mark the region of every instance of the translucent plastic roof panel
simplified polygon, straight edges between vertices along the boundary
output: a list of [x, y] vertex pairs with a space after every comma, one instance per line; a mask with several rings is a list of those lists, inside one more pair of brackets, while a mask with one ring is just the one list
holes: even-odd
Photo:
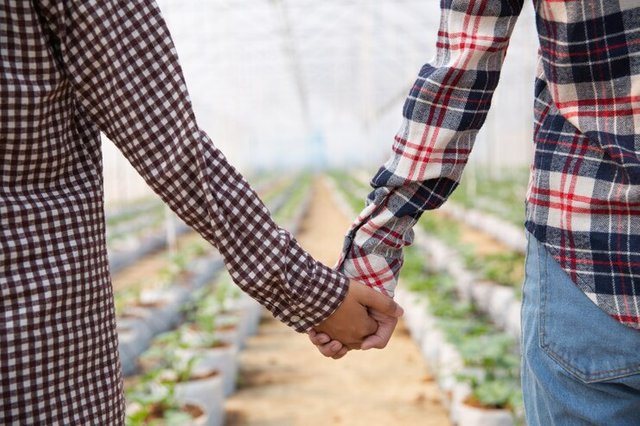
[[[433, 58], [439, 21], [439, 0], [159, 0], [160, 4], [177, 46], [199, 122], [236, 164], [247, 166], [261, 165], [274, 167], [307, 164], [358, 164], [379, 162], [387, 155], [401, 118], [402, 101], [422, 64]], [[524, 78], [531, 82], [535, 60], [535, 37], [531, 16], [524, 16], [526, 21], [514, 37], [510, 51], [519, 61], [512, 76], [503, 77], [510, 86], [525, 87]], [[518, 138], [527, 139], [529, 130], [511, 130]], [[508, 108], [513, 107], [497, 93], [496, 102]], [[531, 118], [530, 109], [521, 112], [524, 124]], [[528, 140], [518, 146], [528, 146]]]

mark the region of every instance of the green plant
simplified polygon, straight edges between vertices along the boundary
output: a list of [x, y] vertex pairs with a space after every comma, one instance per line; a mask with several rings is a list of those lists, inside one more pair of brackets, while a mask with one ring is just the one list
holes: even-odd
[[186, 250], [181, 250], [176, 253], [167, 255], [167, 260], [164, 266], [160, 270], [158, 274], [160, 281], [163, 285], [167, 285], [173, 282], [181, 274], [187, 271], [190, 260], [191, 262], [191, 257]]
[[151, 347], [140, 356], [140, 362], [149, 366], [148, 370], [152, 374], [158, 370], [167, 371], [178, 378], [178, 381], [186, 381], [191, 375], [193, 367], [199, 358], [197, 355], [191, 356], [187, 356], [179, 349], [186, 349], [196, 347], [201, 347], [196, 345], [195, 340], [188, 329], [188, 325], [183, 325], [174, 330], [161, 334], [155, 338]]
[[145, 353], [148, 356], [163, 359], [167, 359], [172, 363], [171, 354], [167, 356], [164, 351], [174, 351], [177, 349], [210, 348], [218, 346], [222, 343], [216, 331], [216, 322], [212, 321], [205, 324], [206, 329], [198, 323], [194, 331], [192, 324], [185, 324], [172, 331], [160, 335], [154, 339], [154, 344], [150, 350]]
[[188, 253], [190, 258], [195, 258], [203, 256], [208, 251], [209, 246], [204, 240], [191, 242], [187, 247], [186, 250]]
[[504, 172], [498, 177], [493, 176], [489, 173], [477, 171], [473, 173], [465, 173], [457, 190], [451, 195], [450, 199], [468, 208], [475, 208], [497, 216], [520, 226], [524, 219], [524, 202], [529, 175], [529, 170], [526, 168]]
[[125, 421], [127, 426], [146, 426], [153, 425], [180, 426], [186, 424], [192, 420], [192, 416], [183, 410], [181, 405], [177, 400], [175, 396], [175, 382], [159, 380], [159, 372], [154, 372], [143, 377], [138, 384], [127, 390], [126, 398], [131, 408], [127, 410], [126, 420]]
[[275, 214], [274, 216], [277, 222], [282, 223], [286, 223], [291, 220], [299, 209], [304, 198], [310, 189], [312, 180], [311, 175], [307, 174], [304, 174], [298, 178], [287, 200]]
[[232, 279], [228, 272], [226, 272], [221, 275], [213, 292], [215, 302], [216, 306], [224, 310], [229, 302], [235, 300], [239, 299], [241, 295], [241, 290], [234, 284]]
[[514, 251], [508, 251], [483, 255], [479, 255], [471, 250], [464, 254], [465, 264], [469, 269], [480, 272], [483, 277], [497, 284], [519, 288], [524, 278], [524, 263], [525, 259], [523, 255]]
[[460, 373], [459, 378], [470, 385], [472, 392], [472, 402], [487, 408], [509, 408], [515, 410], [519, 407], [521, 398], [518, 377], [519, 359], [514, 352], [514, 341], [510, 336], [500, 333], [493, 333], [470, 337], [461, 341], [458, 346], [466, 366], [473, 372]]
[[114, 294], [114, 301], [116, 316], [122, 316], [126, 310], [126, 308], [132, 304], [140, 302], [142, 290], [142, 287], [140, 283], [132, 283], [131, 285], [124, 289], [116, 291]]
[[491, 325], [484, 321], [480, 321], [473, 317], [456, 318], [448, 318], [439, 322], [439, 326], [443, 330], [449, 341], [457, 347], [464, 341], [469, 338], [486, 334], [490, 332], [492, 328]]
[[440, 273], [431, 273], [427, 270], [428, 264], [413, 247], [406, 250], [406, 261], [409, 267], [401, 272], [402, 281], [411, 290], [427, 296], [431, 313], [439, 319], [438, 323], [448, 341], [454, 345], [462, 355], [466, 370], [458, 375], [458, 379], [464, 381], [470, 385], [472, 391], [470, 403], [489, 408], [509, 408], [518, 414], [521, 404], [521, 395], [518, 378], [519, 359], [516, 355], [515, 343], [512, 337], [496, 331], [494, 326], [470, 304], [460, 302], [457, 297], [453, 280], [449, 275]]

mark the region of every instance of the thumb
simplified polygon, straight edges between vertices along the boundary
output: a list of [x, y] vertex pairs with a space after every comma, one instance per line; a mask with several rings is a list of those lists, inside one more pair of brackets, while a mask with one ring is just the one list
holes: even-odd
[[357, 289], [358, 296], [358, 302], [362, 305], [368, 308], [376, 311], [381, 314], [391, 316], [397, 318], [403, 315], [403, 309], [390, 297], [382, 294], [363, 284], [352, 280], [351, 285], [352, 288]]

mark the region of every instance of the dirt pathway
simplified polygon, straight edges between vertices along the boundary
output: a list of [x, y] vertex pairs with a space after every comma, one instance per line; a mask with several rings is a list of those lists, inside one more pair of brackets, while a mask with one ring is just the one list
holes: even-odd
[[[258, 335], [250, 340], [241, 357], [240, 387], [237, 393], [227, 400], [227, 425], [286, 426], [345, 425], [387, 426], [422, 425], [450, 425], [445, 410], [439, 403], [439, 392], [423, 362], [421, 356], [401, 323], [388, 347], [384, 351], [351, 352], [343, 360], [335, 361], [322, 357], [303, 335], [299, 335], [269, 316], [262, 324]], [[298, 237], [300, 243], [318, 259], [333, 266], [342, 242], [342, 237], [351, 222], [337, 208], [327, 187], [320, 182], [315, 182], [315, 195]]]

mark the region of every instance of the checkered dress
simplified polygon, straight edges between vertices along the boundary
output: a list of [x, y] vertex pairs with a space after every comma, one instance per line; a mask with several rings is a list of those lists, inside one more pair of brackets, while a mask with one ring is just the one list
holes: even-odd
[[348, 279], [313, 260], [287, 232], [277, 227], [255, 193], [196, 124], [174, 47], [156, 4], [149, 0], [37, 0], [4, 2], [0, 7], [0, 257], [0, 425], [122, 425], [124, 408], [112, 295], [105, 243], [102, 170], [99, 130], [113, 140], [148, 183], [178, 215], [219, 249], [234, 280], [278, 318], [299, 331], [305, 331], [331, 314], [344, 297]]
[[[540, 45], [540, 66], [535, 85], [535, 155], [527, 198], [526, 228], [541, 242], [588, 297], [612, 317], [629, 326], [640, 329], [640, 30], [640, 3], [636, 0], [534, 0]], [[439, 207], [456, 187], [478, 131], [485, 120], [514, 25], [522, 7], [522, 0], [443, 0], [436, 59], [422, 68], [404, 106], [404, 122], [395, 139], [391, 157], [373, 178], [368, 203], [347, 236], [341, 266], [345, 274], [391, 295], [402, 263], [402, 248], [412, 242], [412, 227], [424, 211]]]

